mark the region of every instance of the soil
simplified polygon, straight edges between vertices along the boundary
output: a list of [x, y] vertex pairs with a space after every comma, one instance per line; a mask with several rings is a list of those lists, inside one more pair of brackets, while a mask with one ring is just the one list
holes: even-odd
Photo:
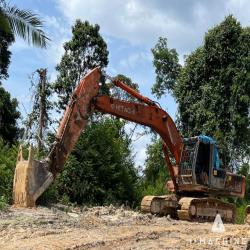
[[144, 249], [247, 249], [247, 244], [250, 237], [250, 225], [224, 224], [225, 232], [211, 232], [213, 223], [202, 223], [174, 220], [168, 217], [158, 217], [148, 214], [144, 214], [121, 207], [116, 208], [112, 205], [107, 207], [78, 207], [72, 208], [57, 204], [50, 207], [37, 207], [36, 209], [10, 208], [6, 211], [0, 211], [0, 249], [69, 249], [131, 249], [135, 250]]

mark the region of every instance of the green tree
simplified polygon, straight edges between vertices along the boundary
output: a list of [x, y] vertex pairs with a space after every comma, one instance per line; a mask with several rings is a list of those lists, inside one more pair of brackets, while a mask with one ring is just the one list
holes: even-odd
[[167, 44], [167, 39], [165, 38], [160, 37], [157, 43], [153, 49], [152, 48], [153, 60], [153, 64], [155, 68], [156, 76], [156, 81], [153, 86], [152, 89], [152, 93], [156, 95], [157, 97], [161, 97], [165, 92], [167, 90], [171, 91], [173, 88], [181, 69], [181, 66], [178, 61], [178, 55], [175, 49], [168, 49]]
[[3, 201], [7, 203], [11, 203], [12, 201], [12, 197], [13, 179], [15, 168], [17, 155], [18, 151], [18, 147], [15, 145], [9, 146], [0, 136], [0, 189], [0, 210], [1, 208], [1, 201]]
[[246, 208], [249, 204], [250, 200], [250, 174], [249, 169], [250, 171], [250, 165], [246, 163], [243, 163], [239, 168], [239, 174], [244, 175], [246, 178], [246, 191], [244, 199], [238, 198], [236, 202], [237, 206], [237, 221], [235, 221], [239, 224], [244, 224], [244, 222], [246, 215]]
[[170, 179], [165, 159], [162, 148], [162, 140], [156, 137], [152, 139], [152, 143], [147, 146], [146, 156], [147, 154], [147, 156], [145, 164], [144, 177], [144, 186], [143, 195], [149, 195], [147, 194], [156, 195], [161, 195], [166, 193], [166, 189], [165, 187], [166, 181]]
[[17, 124], [17, 120], [20, 116], [20, 114], [17, 110], [17, 108], [18, 104], [16, 99], [14, 98], [12, 99], [9, 93], [2, 87], [0, 87], [0, 137], [2, 137], [5, 141], [10, 143], [10, 145], [14, 143], [18, 136], [19, 130]]
[[[169, 84], [167, 80], [161, 81], [159, 85], [154, 85], [153, 90], [161, 96], [166, 91], [171, 91], [179, 104], [178, 113], [178, 118], [179, 126], [184, 136], [191, 136], [198, 135], [202, 133], [215, 137], [224, 156], [222, 160], [226, 166], [232, 158], [242, 161], [250, 152], [250, 120], [249, 116], [250, 100], [250, 28], [242, 28], [239, 22], [231, 15], [224, 19], [220, 24], [211, 29], [206, 33], [203, 45], [198, 48], [186, 58], [184, 65], [175, 79], [175, 84]], [[165, 55], [166, 61], [170, 64], [172, 59]], [[169, 50], [165, 43], [165, 54], [168, 54]]]
[[33, 100], [33, 106], [31, 111], [28, 115], [24, 123], [26, 130], [25, 138], [30, 140], [34, 139], [37, 143], [38, 152], [44, 148], [44, 142], [47, 138], [46, 137], [46, 133], [49, 127], [52, 123], [52, 119], [50, 113], [52, 109], [53, 105], [50, 99], [52, 95], [51, 84], [48, 80], [47, 75], [47, 69], [41, 69], [43, 68], [37, 70], [32, 74], [31, 79], [31, 87]]
[[[239, 174], [244, 175], [246, 178], [246, 188], [245, 201], [247, 201], [249, 205], [250, 197], [250, 165], [246, 163], [243, 163], [239, 168]], [[238, 199], [238, 201], [242, 203], [242, 199]]]
[[[112, 82], [109, 86], [111, 87], [111, 96], [120, 100], [133, 101], [137, 101], [137, 99], [130, 95], [128, 93], [121, 89], [112, 85]], [[133, 83], [131, 79], [131, 78], [128, 77], [124, 75], [120, 74], [114, 77], [114, 78], [119, 80], [127, 85], [138, 92], [139, 92], [139, 85], [137, 83]]]
[[5, 33], [9, 35], [19, 36], [20, 37], [29, 43], [31, 43], [35, 46], [41, 47], [42, 48], [46, 48], [47, 44], [50, 39], [47, 37], [42, 29], [43, 27], [43, 22], [38, 15], [33, 13], [29, 10], [22, 10], [15, 6], [10, 5], [4, 0], [0, 0], [0, 31]]
[[[105, 84], [108, 88], [107, 94], [114, 98], [130, 102], [139, 102], [138, 99], [135, 98], [122, 89], [115, 86], [111, 83], [109, 84]], [[131, 78], [121, 74], [119, 74], [114, 77], [114, 78], [119, 80], [138, 92], [139, 92], [139, 86], [137, 83], [133, 83], [131, 79]], [[131, 144], [133, 135], [136, 133], [136, 129], [138, 125], [138, 124], [131, 122], [130, 122], [127, 120], [123, 120], [124, 122], [124, 124], [133, 124], [129, 130], [129, 132], [127, 128], [127, 133], [131, 141], [130, 142]], [[114, 115], [114, 119], [117, 119], [122, 120], [122, 119], [115, 116]], [[124, 129], [123, 127], [120, 129]], [[129, 128], [129, 126], [126, 127]]]
[[70, 156], [61, 175], [58, 177], [57, 188], [59, 195], [67, 195], [71, 202], [76, 202], [80, 204], [86, 203], [89, 204], [101, 204], [115, 203], [119, 204], [127, 202], [131, 204], [137, 200], [137, 192], [138, 178], [131, 155], [130, 144], [125, 131], [121, 129], [124, 125], [123, 121], [106, 118], [100, 121], [91, 123], [80, 137], [74, 150]]
[[9, 50], [9, 46], [14, 42], [14, 38], [12, 34], [8, 33], [5, 32], [0, 30], [0, 86], [1, 84], [1, 80], [3, 79], [7, 79], [8, 75], [8, 67], [10, 63], [11, 52]]
[[[30, 43], [31, 41], [33, 45], [41, 47], [46, 47], [48, 40], [49, 40], [41, 29], [43, 23], [38, 16], [34, 14], [30, 11], [18, 9], [16, 6], [11, 6], [4, 1], [5, 0], [0, 0], [0, 86], [2, 79], [8, 79], [8, 67], [10, 63], [11, 52], [9, 50], [9, 46], [15, 41], [15, 36], [19, 36], [24, 39]], [[16, 124], [16, 120], [21, 116], [17, 110], [17, 99], [11, 99], [10, 94], [1, 87], [0, 90], [0, 134], [7, 142], [13, 143], [17, 137], [18, 129]]]
[[71, 95], [75, 87], [79, 82], [82, 77], [90, 70], [96, 67], [104, 68], [108, 63], [108, 53], [107, 46], [105, 42], [99, 33], [100, 27], [97, 25], [92, 25], [87, 21], [83, 22], [77, 19], [75, 24], [72, 28], [72, 32], [73, 36], [72, 39], [64, 44], [64, 48], [65, 52], [60, 62], [55, 69], [59, 72], [55, 83], [54, 88], [59, 97], [59, 101], [58, 105], [59, 109], [64, 109], [68, 103]]

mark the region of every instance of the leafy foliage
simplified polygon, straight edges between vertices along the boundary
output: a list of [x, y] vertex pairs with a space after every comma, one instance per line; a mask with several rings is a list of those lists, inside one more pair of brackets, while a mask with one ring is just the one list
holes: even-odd
[[71, 202], [95, 204], [120, 203], [129, 202], [131, 205], [137, 198], [137, 194], [138, 176], [133, 164], [128, 139], [125, 131], [121, 129], [124, 125], [122, 121], [106, 118], [100, 121], [91, 123], [79, 139], [75, 148], [68, 160], [63, 171], [58, 178], [57, 183], [57, 189], [61, 197], [67, 195]]
[[248, 205], [249, 204], [245, 202], [242, 204], [237, 206], [236, 209], [236, 223], [239, 224], [244, 224], [245, 222], [246, 212], [246, 208]]
[[[8, 49], [10, 45], [14, 42], [14, 38], [13, 35], [0, 30], [0, 80], [2, 79], [6, 79], [8, 76], [8, 67], [10, 63], [11, 52]], [[1, 85], [1, 81], [0, 83]]]
[[[137, 99], [130, 95], [128, 93], [121, 89], [117, 87], [115, 87], [111, 89], [111, 96], [120, 100], [131, 101], [137, 101]], [[115, 77], [114, 78], [119, 80], [138, 92], [139, 92], [139, 85], [137, 83], [133, 83], [131, 79], [125, 75], [119, 74]]]
[[243, 224], [245, 219], [246, 213], [245, 211], [247, 206], [249, 205], [250, 197], [250, 174], [249, 169], [250, 171], [250, 165], [246, 163], [243, 163], [239, 168], [239, 174], [244, 175], [246, 178], [246, 190], [245, 197], [244, 199], [238, 198], [236, 202], [237, 210], [237, 221], [235, 221], [239, 224]]
[[246, 189], [245, 196], [242, 200], [242, 198], [238, 198], [233, 200], [232, 198], [227, 200], [230, 202], [234, 202], [236, 206], [236, 215], [237, 213], [236, 219], [236, 223], [239, 224], [244, 224], [245, 219], [246, 215], [246, 208], [249, 204], [250, 198], [250, 171], [249, 173], [250, 168], [249, 164], [245, 163], [238, 168], [238, 172], [240, 175], [244, 175], [246, 179]]
[[156, 95], [158, 97], [162, 96], [164, 94], [165, 90], [172, 90], [174, 86], [176, 80], [180, 72], [181, 68], [181, 66], [178, 61], [178, 55], [175, 49], [168, 49], [167, 44], [167, 39], [165, 38], [160, 37], [157, 44], [155, 46], [152, 50], [153, 56], [154, 58], [153, 63], [155, 67], [156, 77], [156, 81], [152, 88], [152, 93]]
[[0, 140], [0, 190], [0, 202], [2, 205], [0, 204], [0, 207], [4, 207], [4, 203], [10, 203], [12, 200], [12, 196], [13, 178], [15, 169], [16, 161], [18, 150], [17, 146], [14, 145], [10, 147], [1, 137]]
[[152, 142], [152, 144], [148, 145], [146, 153], [147, 155], [145, 168], [144, 173], [144, 186], [143, 195], [161, 195], [166, 193], [165, 184], [166, 182], [169, 178], [169, 174], [167, 168], [165, 159], [163, 154], [162, 145], [162, 141], [159, 139], [155, 138]]
[[39, 17], [39, 16], [35, 14], [28, 10], [21, 10], [15, 6], [11, 6], [2, 0], [0, 2], [0, 19], [1, 23], [0, 27], [0, 31], [11, 35], [18, 36], [22, 38], [29, 43], [31, 43], [35, 46], [41, 47], [42, 48], [46, 48], [49, 40], [50, 40], [45, 34], [43, 30], [42, 31], [43, 25], [43, 21]]
[[75, 87], [79, 82], [82, 77], [90, 70], [96, 67], [104, 68], [108, 63], [108, 55], [107, 46], [105, 42], [99, 33], [100, 27], [97, 25], [91, 25], [88, 21], [82, 22], [81, 20], [77, 20], [75, 24], [72, 28], [72, 33], [73, 35], [72, 39], [64, 44], [64, 48], [65, 52], [62, 57], [61, 62], [57, 65], [56, 69], [59, 74], [55, 83], [54, 88], [56, 92], [59, 96], [59, 109], [64, 109], [69, 102], [70, 96], [73, 91]]
[[[122, 203], [128, 201], [131, 205], [138, 196], [138, 178], [131, 155], [130, 148], [130, 141], [124, 129], [125, 122], [119, 119], [108, 118], [104, 116], [93, 114], [90, 124], [78, 140], [77, 144], [68, 159], [63, 171], [58, 177], [54, 186], [49, 189], [40, 199], [41, 202], [47, 201], [57, 197], [62, 201], [93, 204], [116, 203]], [[93, 26], [87, 22], [77, 20], [72, 29], [73, 36], [71, 40], [64, 45], [65, 52], [60, 63], [56, 68], [59, 74], [53, 88], [59, 96], [59, 110], [63, 110], [67, 104], [74, 89], [84, 75], [91, 69], [98, 67], [102, 68], [106, 66], [108, 62], [108, 56], [107, 45], [99, 33], [99, 25]], [[110, 94], [115, 97], [129, 98], [126, 94], [114, 88], [110, 91], [110, 84], [103, 84], [101, 91], [105, 94]], [[130, 79], [124, 76], [120, 75], [118, 76], [132, 86], [138, 88], [138, 86], [132, 83]]]
[[[44, 138], [39, 138], [39, 131], [41, 125], [42, 132], [42, 136], [48, 129], [52, 122], [52, 119], [50, 115], [50, 111], [52, 110], [53, 105], [51, 101], [51, 97], [52, 93], [51, 84], [47, 78], [47, 69], [38, 69], [32, 74], [31, 81], [31, 85], [33, 104], [32, 111], [29, 113], [27, 118], [24, 123], [25, 124], [26, 132], [25, 138], [29, 140], [33, 139], [37, 141], [38, 146]], [[40, 116], [42, 113], [42, 124], [40, 124], [41, 121]]]
[[16, 99], [15, 98], [11, 99], [11, 97], [9, 93], [2, 87], [0, 87], [0, 135], [3, 139], [11, 144], [16, 140], [18, 136], [19, 130], [17, 126], [17, 120], [20, 116], [19, 110], [18, 112], [17, 109], [18, 104]]
[[[185, 63], [177, 77], [174, 85], [169, 83], [168, 79], [164, 79], [159, 85], [154, 85], [154, 92], [160, 96], [166, 91], [171, 91], [179, 104], [178, 120], [179, 126], [184, 136], [193, 136], [203, 133], [216, 138], [224, 156], [223, 161], [226, 166], [232, 158], [241, 161], [250, 153], [250, 120], [249, 116], [250, 100], [250, 29], [241, 27], [240, 23], [232, 16], [227, 16], [224, 21], [207, 32], [205, 36], [204, 44], [187, 57]], [[162, 53], [162, 57], [169, 61], [168, 50], [166, 46]], [[163, 63], [162, 68], [162, 73], [165, 68]]]
[[[244, 175], [246, 178], [246, 187], [245, 202], [248, 201], [249, 203], [250, 199], [250, 165], [246, 163], [242, 164], [239, 168], [239, 174]], [[242, 204], [242, 199], [238, 199], [238, 202]]]

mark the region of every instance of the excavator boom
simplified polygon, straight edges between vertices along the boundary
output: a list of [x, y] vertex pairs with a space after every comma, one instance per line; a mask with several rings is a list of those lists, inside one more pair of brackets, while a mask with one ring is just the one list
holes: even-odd
[[106, 95], [100, 95], [100, 88], [99, 84], [102, 73], [97, 67], [84, 77], [73, 92], [72, 97], [60, 123], [57, 133], [56, 138], [47, 157], [41, 161], [34, 160], [32, 156], [32, 147], [27, 161], [23, 159], [21, 147], [18, 157], [14, 180], [14, 206], [34, 207], [38, 197], [46, 190], [56, 177], [63, 169], [65, 163], [69, 155], [73, 149], [81, 133], [87, 125], [89, 115], [94, 111], [110, 114], [130, 121], [150, 127], [159, 134], [163, 142], [163, 150], [171, 180], [167, 182], [168, 190], [175, 193], [175, 195], [155, 196], [145, 196], [141, 204], [142, 211], [149, 211], [152, 213], [164, 214], [168, 213], [181, 219], [196, 220], [203, 218], [213, 219], [219, 211], [225, 221], [232, 222], [235, 220], [235, 206], [213, 197], [208, 197], [211, 195], [218, 197], [222, 196], [243, 197], [245, 192], [245, 178], [227, 171], [219, 166], [217, 147], [216, 143], [212, 138], [202, 135], [186, 139], [182, 139], [171, 117], [160, 107], [153, 101], [139, 93], [119, 80], [111, 78], [115, 86], [121, 88], [129, 94], [136, 98], [139, 102], [130, 102], [113, 98]]
[[[14, 206], [27, 206], [31, 207], [35, 205], [36, 200], [48, 187], [53, 181], [57, 174], [61, 172], [66, 161], [70, 153], [73, 149], [81, 133], [87, 124], [89, 114], [94, 110], [104, 113], [108, 113], [134, 122], [148, 126], [155, 130], [162, 138], [171, 153], [174, 157], [177, 165], [180, 161], [180, 157], [183, 145], [182, 140], [174, 123], [170, 116], [150, 99], [143, 96], [119, 80], [113, 79], [114, 84], [138, 99], [141, 103], [128, 102], [111, 98], [108, 96], [98, 96], [99, 90], [99, 84], [101, 76], [101, 72], [97, 67], [82, 79], [74, 91], [69, 105], [66, 110], [61, 121], [57, 132], [56, 139], [47, 158], [43, 161], [33, 160], [32, 153], [32, 149], [30, 149], [30, 155], [28, 160], [24, 160], [22, 154], [22, 150], [20, 149], [15, 172], [14, 181]], [[168, 167], [171, 174], [173, 171], [173, 167], [169, 160]], [[173, 179], [175, 188], [178, 188], [176, 183]]]
[[86, 127], [93, 97], [97, 95], [99, 90], [99, 84], [101, 73], [99, 69], [95, 68], [82, 79], [74, 91], [70, 103], [65, 112], [62, 119], [56, 136], [56, 140], [52, 147], [50, 152], [46, 159], [39, 161], [33, 159], [32, 146], [30, 149], [28, 160], [24, 160], [22, 152], [22, 147], [20, 147], [15, 172], [13, 186], [13, 199], [15, 207], [34, 207], [37, 199], [51, 184], [55, 178], [57, 174], [61, 172], [68, 156], [73, 149], [83, 129]]

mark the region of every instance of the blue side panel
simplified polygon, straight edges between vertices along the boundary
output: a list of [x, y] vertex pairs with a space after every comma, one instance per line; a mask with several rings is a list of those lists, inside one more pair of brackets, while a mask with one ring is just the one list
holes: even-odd
[[220, 167], [220, 162], [219, 158], [218, 149], [216, 143], [216, 141], [211, 137], [204, 135], [200, 135], [198, 136], [200, 141], [206, 144], [212, 144], [216, 145], [214, 147], [214, 167], [215, 169], [219, 169]]

